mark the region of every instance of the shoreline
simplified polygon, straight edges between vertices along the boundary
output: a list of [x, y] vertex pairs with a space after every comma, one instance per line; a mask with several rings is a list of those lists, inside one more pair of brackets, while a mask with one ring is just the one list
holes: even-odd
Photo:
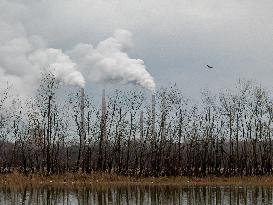
[[60, 175], [41, 176], [37, 174], [33, 174], [26, 176], [22, 174], [16, 173], [12, 173], [8, 174], [0, 174], [0, 186], [11, 187], [22, 187], [27, 186], [38, 187], [42, 186], [65, 187], [88, 187], [111, 186], [179, 186], [245, 186], [273, 186], [273, 176], [243, 176], [223, 177], [209, 176], [201, 178], [199, 177], [190, 177], [192, 178], [184, 177], [139, 177], [121, 176], [113, 174], [103, 173], [93, 173], [89, 174], [81, 173], [68, 173]]

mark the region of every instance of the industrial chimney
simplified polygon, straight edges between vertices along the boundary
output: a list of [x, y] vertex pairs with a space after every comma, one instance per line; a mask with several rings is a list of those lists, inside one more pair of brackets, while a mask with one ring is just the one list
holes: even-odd
[[101, 120], [102, 124], [102, 130], [101, 128], [102, 136], [101, 134], [102, 138], [101, 140], [104, 141], [106, 137], [106, 113], [107, 109], [106, 106], [105, 91], [103, 88], [102, 97], [102, 106], [101, 104], [102, 108], [101, 107], [102, 111], [102, 117], [101, 115], [102, 122]]
[[165, 132], [166, 124], [166, 113], [167, 115], [166, 110], [166, 95], [165, 90], [162, 94], [161, 109], [161, 140], [164, 141], [165, 139], [165, 134], [166, 130]]
[[79, 133], [80, 135], [80, 144], [78, 156], [77, 163], [77, 168], [78, 170], [81, 163], [82, 155], [83, 151], [84, 153], [85, 137], [85, 128], [84, 111], [84, 107], [85, 109], [84, 102], [85, 97], [84, 94], [84, 90], [85, 89], [81, 88], [80, 93], [80, 129], [79, 127], [80, 131]]
[[151, 116], [152, 120], [151, 125], [152, 126], [151, 129], [151, 134], [152, 140], [155, 140], [155, 94], [152, 94], [152, 103], [151, 107], [152, 105]]
[[105, 160], [104, 153], [106, 152], [104, 148], [105, 148], [106, 139], [107, 135], [106, 124], [106, 110], [107, 112], [105, 95], [105, 91], [104, 88], [102, 94], [101, 111], [102, 111], [101, 116], [100, 132], [99, 149], [98, 161], [97, 168], [100, 170], [102, 170], [105, 163], [104, 158]]
[[80, 104], [80, 108], [81, 120], [80, 124], [81, 138], [81, 142], [82, 144], [85, 140], [85, 122], [84, 117], [85, 113], [84, 112], [85, 108], [84, 101], [85, 99], [84, 88], [81, 88]]
[[140, 111], [140, 139], [143, 140], [143, 133], [144, 135], [143, 130], [143, 111]]

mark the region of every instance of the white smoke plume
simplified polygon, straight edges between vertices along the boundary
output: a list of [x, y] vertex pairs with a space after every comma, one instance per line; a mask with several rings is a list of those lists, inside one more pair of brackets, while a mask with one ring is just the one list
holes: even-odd
[[139, 59], [131, 59], [125, 51], [133, 46], [132, 35], [129, 31], [120, 29], [115, 31], [113, 36], [105, 40], [100, 42], [95, 48], [90, 44], [79, 44], [75, 46], [72, 50], [65, 52], [70, 56], [73, 61], [77, 63], [81, 71], [88, 79], [96, 82], [109, 83], [118, 83], [123, 84], [132, 83], [143, 87], [153, 92], [155, 91], [155, 83], [152, 76], [150, 74], [146, 69], [143, 60]]
[[155, 84], [153, 78], [146, 69], [143, 60], [130, 58], [126, 52], [129, 49], [133, 47], [132, 34], [126, 30], [119, 30], [115, 31], [113, 36], [101, 42], [96, 46], [89, 44], [77, 44], [71, 51], [63, 52], [61, 49], [51, 48], [47, 45], [47, 40], [40, 36], [34, 34], [30, 31], [28, 21], [32, 19], [30, 13], [32, 13], [30, 4], [25, 4], [21, 1], [16, 1], [1, 0], [0, 5], [0, 86], [6, 85], [7, 82], [22, 94], [31, 94], [36, 89], [40, 79], [41, 71], [46, 71], [50, 72], [60, 81], [66, 84], [74, 85], [83, 87], [85, 84], [85, 80], [83, 76], [86, 76], [86, 80], [103, 83], [116, 83], [125, 84], [130, 83], [139, 85], [153, 91], [155, 90]]
[[83, 87], [84, 87], [85, 83], [85, 81], [82, 75], [77, 69], [76, 64], [72, 62], [68, 56], [63, 53], [60, 49], [56, 49], [51, 48], [44, 50], [37, 50], [30, 55], [29, 57], [32, 63], [39, 68], [40, 67], [53, 74], [57, 80], [59, 80], [67, 84]]
[[[22, 89], [21, 91], [30, 89], [38, 83], [41, 71], [46, 71], [50, 72], [59, 80], [67, 84], [79, 86], [83, 87], [85, 82], [83, 77], [81, 73], [77, 69], [76, 64], [71, 61], [71, 59], [60, 50], [51, 48], [44, 48], [43, 44], [43, 40], [38, 37], [32, 36], [30, 37], [20, 37], [12, 39], [2, 43], [0, 46], [0, 75], [1, 73], [0, 82], [8, 82], [16, 88]], [[37, 40], [41, 41], [37, 46]]]
[[0, 87], [6, 86], [7, 83], [13, 87], [20, 93], [26, 95], [31, 94], [36, 89], [40, 79], [41, 71], [50, 71], [59, 80], [70, 85], [84, 86], [84, 79], [81, 73], [77, 69], [76, 64], [72, 62], [70, 58], [58, 49], [47, 48], [47, 43], [42, 37], [30, 34], [27, 30], [24, 23], [22, 21], [28, 12], [28, 8], [22, 4], [17, 2], [2, 0], [4, 1], [0, 1], [0, 70]]

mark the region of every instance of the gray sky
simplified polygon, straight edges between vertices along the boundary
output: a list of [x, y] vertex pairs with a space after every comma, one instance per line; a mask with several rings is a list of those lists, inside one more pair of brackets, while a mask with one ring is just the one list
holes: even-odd
[[[18, 56], [14, 50], [18, 49], [16, 45], [14, 49], [6, 49], [5, 43], [15, 38], [29, 38], [29, 36], [37, 36], [34, 46], [61, 49], [64, 53], [80, 43], [96, 45], [97, 43], [110, 37], [116, 29], [124, 29], [130, 31], [133, 35], [134, 46], [128, 51], [130, 58], [138, 58], [143, 60], [149, 73], [153, 76], [157, 87], [168, 85], [175, 82], [180, 86], [189, 97], [198, 97], [201, 89], [207, 88], [214, 91], [223, 88], [232, 87], [239, 78], [253, 79], [272, 90], [273, 86], [273, 1], [265, 0], [230, 0], [226, 1], [218, 0], [172, 0], [166, 1], [158, 0], [30, 0], [0, 0], [0, 47], [0, 55]], [[6, 68], [12, 63], [5, 63], [9, 60], [0, 57], [0, 74], [4, 75], [8, 69], [12, 76], [18, 68], [19, 74], [11, 77], [12, 79], [21, 77], [25, 65], [20, 67], [21, 63], [15, 64], [13, 69]], [[86, 87], [91, 90], [100, 86], [88, 81]], [[30, 75], [24, 75], [20, 83], [28, 81]], [[212, 65], [214, 69], [206, 69], [206, 64]], [[24, 49], [23, 53], [27, 53], [29, 49]]]

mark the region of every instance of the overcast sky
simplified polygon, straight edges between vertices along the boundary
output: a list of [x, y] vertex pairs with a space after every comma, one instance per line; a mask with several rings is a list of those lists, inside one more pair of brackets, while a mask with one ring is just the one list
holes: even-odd
[[[273, 87], [273, 1], [265, 0], [258, 1], [254, 0], [168, 0], [63, 0], [0, 0], [0, 73], [3, 80], [10, 79], [19, 87], [24, 84], [24, 89], [29, 89], [26, 84], [34, 84], [31, 75], [38, 75], [35, 67], [25, 73], [24, 69], [30, 65], [24, 61], [26, 65], [22, 65], [22, 59], [30, 52], [21, 40], [19, 44], [13, 39], [28, 38], [27, 42], [31, 42], [32, 47], [61, 49], [65, 54], [79, 44], [91, 44], [95, 46], [100, 42], [112, 36], [117, 29], [123, 29], [131, 32], [134, 45], [127, 51], [130, 58], [143, 60], [147, 70], [153, 77], [157, 87], [168, 85], [175, 82], [189, 97], [198, 97], [201, 89], [210, 89], [214, 91], [223, 88], [232, 87], [239, 78], [253, 79], [272, 90]], [[100, 87], [94, 82], [87, 81], [85, 86], [90, 90]], [[206, 69], [207, 64], [213, 66], [213, 69]], [[14, 58], [21, 55], [17, 64]], [[9, 76], [3, 79], [4, 74]]]

